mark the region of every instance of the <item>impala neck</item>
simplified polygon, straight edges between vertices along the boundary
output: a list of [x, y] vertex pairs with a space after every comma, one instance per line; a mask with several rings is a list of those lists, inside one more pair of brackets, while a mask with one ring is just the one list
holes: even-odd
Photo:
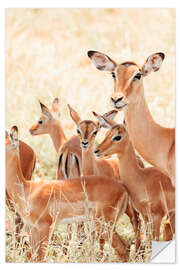
[[129, 103], [125, 111], [125, 120], [127, 124], [129, 136], [131, 141], [133, 145], [136, 149], [142, 156], [145, 160], [154, 165], [156, 164], [158, 167], [158, 160], [156, 160], [156, 156], [155, 153], [156, 149], [160, 134], [160, 128], [161, 128], [153, 119], [145, 99], [143, 86], [141, 86], [141, 89], [139, 89], [138, 95], [134, 102]]
[[94, 175], [97, 169], [96, 160], [95, 156], [93, 152], [93, 148], [91, 145], [87, 151], [82, 150], [82, 171], [84, 176], [87, 175]]
[[26, 180], [23, 175], [21, 168], [19, 157], [19, 153], [15, 153], [11, 154], [7, 154], [6, 165], [6, 188], [9, 195], [11, 199], [15, 202], [16, 202], [23, 196], [21, 195], [25, 195], [24, 193], [26, 185]]
[[66, 141], [66, 137], [59, 121], [57, 120], [55, 120], [55, 122], [53, 124], [52, 128], [51, 128], [49, 133], [51, 137], [55, 148], [57, 153], [58, 153], [58, 151], [61, 145]]
[[141, 180], [142, 178], [140, 177], [141, 173], [141, 169], [139, 167], [134, 149], [130, 141], [129, 141], [126, 147], [124, 152], [120, 154], [121, 153], [118, 153], [119, 165], [119, 170], [121, 175], [121, 179], [127, 188], [131, 196], [132, 195], [137, 196], [138, 186], [141, 185], [142, 185]]

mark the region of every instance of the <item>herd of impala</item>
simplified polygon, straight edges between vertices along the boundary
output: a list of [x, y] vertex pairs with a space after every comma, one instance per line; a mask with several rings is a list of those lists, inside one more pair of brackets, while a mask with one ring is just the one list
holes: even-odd
[[[140, 247], [141, 241], [140, 229], [141, 225], [139, 214], [141, 214], [147, 229], [150, 225], [153, 240], [159, 241], [161, 223], [165, 216], [165, 221], [163, 225], [163, 240], [167, 241], [173, 239], [175, 231], [175, 190], [174, 186], [175, 140], [175, 129], [162, 127], [154, 121], [150, 112], [144, 95], [143, 82], [143, 77], [147, 76], [150, 72], [159, 70], [164, 58], [164, 53], [156, 53], [149, 56], [142, 67], [133, 62], [126, 62], [118, 64], [108, 56], [96, 51], [89, 51], [88, 55], [97, 69], [110, 72], [114, 80], [114, 93], [110, 100], [114, 109], [102, 115], [93, 111], [96, 121], [82, 120], [79, 115], [72, 107], [68, 105], [70, 115], [77, 127], [77, 134], [67, 139], [59, 118], [59, 99], [55, 98], [50, 109], [40, 102], [42, 114], [39, 120], [30, 130], [31, 135], [49, 134], [59, 157], [57, 172], [57, 180], [48, 181], [44, 179], [40, 181], [30, 181], [35, 166], [36, 158], [35, 154], [31, 147], [18, 139], [18, 127], [12, 126], [10, 133], [6, 132], [6, 202], [9, 208], [15, 212], [16, 231], [18, 235], [24, 223], [30, 236], [31, 250], [31, 260], [43, 262], [50, 233], [54, 224], [58, 224], [78, 222], [79, 229], [83, 229], [83, 222], [90, 218], [94, 220], [99, 238], [100, 250], [102, 255], [105, 242], [108, 238], [109, 234], [108, 230], [103, 228], [102, 219], [112, 225], [113, 230], [111, 243], [121, 262], [129, 261], [130, 246], [116, 231], [116, 224], [119, 217], [125, 213], [129, 216], [135, 233], [136, 250]], [[102, 127], [108, 129], [103, 141], [95, 148], [95, 137]], [[124, 122], [120, 124], [116, 123], [114, 119], [119, 110], [124, 112]], [[152, 167], [145, 168], [141, 158], [135, 154], [135, 149]], [[116, 153], [117, 158], [108, 158]]]

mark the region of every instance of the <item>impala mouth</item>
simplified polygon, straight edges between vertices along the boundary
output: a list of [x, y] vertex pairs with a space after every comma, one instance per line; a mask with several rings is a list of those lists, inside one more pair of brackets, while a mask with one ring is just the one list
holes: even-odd
[[128, 104], [129, 103], [121, 104], [119, 102], [115, 103], [116, 102], [112, 102], [112, 107], [116, 109], [121, 109], [125, 108]]
[[99, 153], [99, 150], [98, 149], [94, 151], [95, 155], [98, 157], [104, 157], [104, 154]]
[[31, 135], [35, 135], [33, 130], [30, 129], [29, 131]]
[[87, 142], [83, 142], [82, 141], [81, 146], [83, 150], [87, 150], [89, 147], [89, 143]]

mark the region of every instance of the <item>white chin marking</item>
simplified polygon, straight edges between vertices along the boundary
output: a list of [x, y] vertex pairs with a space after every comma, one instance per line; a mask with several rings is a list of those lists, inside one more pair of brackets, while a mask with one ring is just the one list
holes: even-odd
[[115, 106], [115, 108], [120, 109], [122, 109], [128, 105], [128, 103], [124, 104], [122, 104], [116, 103]]
[[104, 154], [96, 154], [97, 157], [104, 157]]

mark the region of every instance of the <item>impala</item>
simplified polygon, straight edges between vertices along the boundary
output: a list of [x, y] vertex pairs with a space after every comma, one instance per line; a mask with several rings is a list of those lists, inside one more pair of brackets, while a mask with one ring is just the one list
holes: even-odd
[[170, 177], [174, 184], [175, 142], [175, 128], [166, 128], [161, 126], [155, 122], [149, 110], [144, 94], [143, 77], [149, 75], [152, 71], [155, 72], [160, 68], [165, 56], [163, 53], [155, 53], [149, 56], [142, 67], [139, 67], [135, 62], [126, 62], [118, 64], [108, 56], [102, 53], [94, 51], [89, 51], [88, 54], [92, 61], [99, 70], [108, 71], [112, 74], [114, 81], [114, 94], [111, 99], [112, 104], [116, 109], [120, 110], [124, 107], [125, 118], [128, 128], [130, 138], [135, 148], [141, 155], [144, 159]]
[[[37, 253], [37, 261], [42, 261], [45, 255], [45, 251], [52, 225], [62, 223], [78, 222], [81, 220], [86, 220], [91, 216], [95, 221], [100, 239], [106, 240], [108, 236], [108, 229], [102, 230], [101, 224], [99, 220], [103, 218], [106, 222], [113, 224], [117, 222], [119, 217], [125, 212], [128, 202], [128, 193], [123, 185], [107, 177], [101, 176], [85, 176], [62, 181], [56, 180], [48, 181], [44, 180], [40, 181], [29, 181], [23, 176], [20, 164], [19, 153], [18, 129], [15, 125], [11, 130], [10, 134], [6, 136], [6, 172], [10, 172], [12, 177], [7, 178], [6, 187], [10, 198], [16, 206], [21, 216], [29, 229], [31, 235], [32, 259], [36, 250]], [[112, 237], [112, 245], [121, 261], [126, 262], [129, 258], [129, 245], [117, 233], [114, 226]]]
[[[107, 176], [120, 182], [120, 178], [118, 160], [116, 159], [97, 159], [94, 154], [94, 144], [95, 138], [97, 134], [101, 127], [107, 127], [103, 125], [103, 124], [89, 120], [82, 121], [78, 113], [69, 105], [68, 106], [72, 120], [74, 121], [77, 127], [77, 132], [80, 139], [80, 143], [82, 151], [82, 172], [84, 176], [91, 175], [96, 175]], [[133, 208], [130, 200], [129, 199], [127, 210], [126, 208], [126, 213], [129, 217], [135, 233], [137, 238], [136, 246], [136, 250], [138, 249], [140, 244], [139, 239], [139, 231], [138, 222], [139, 218], [138, 215]], [[103, 115], [106, 119], [113, 120], [116, 115], [118, 111], [112, 110]], [[138, 159], [140, 166], [144, 167], [144, 165], [140, 159]], [[92, 113], [96, 116], [95, 112]]]
[[[119, 161], [119, 167], [121, 175], [121, 179], [124, 184], [127, 188], [130, 195], [133, 206], [142, 216], [146, 224], [148, 223], [152, 223], [152, 231], [153, 239], [158, 241], [160, 234], [160, 227], [163, 217], [168, 216], [170, 220], [171, 230], [171, 239], [175, 230], [174, 217], [175, 205], [174, 194], [175, 196], [174, 188], [170, 179], [170, 178], [165, 175], [155, 168], [153, 167], [145, 168], [141, 168], [137, 162], [135, 151], [130, 140], [128, 133], [124, 125], [117, 124], [113, 121], [108, 120], [103, 117], [99, 115], [99, 120], [110, 129], [107, 133], [104, 140], [101, 144], [97, 146], [95, 152], [97, 156], [108, 156], [113, 154], [117, 154]], [[164, 239], [169, 241], [169, 235], [166, 235], [167, 231], [165, 229], [164, 234]]]
[[[24, 176], [27, 180], [31, 180], [32, 174], [34, 170], [36, 161], [36, 157], [34, 152], [32, 148], [24, 142], [23, 141], [19, 141], [19, 149], [20, 165]], [[17, 211], [16, 212], [15, 216], [16, 234], [18, 235], [20, 231], [23, 226], [23, 222], [19, 215]], [[8, 207], [11, 211], [15, 212], [14, 206], [10, 199], [6, 189], [6, 203]], [[12, 176], [7, 171], [6, 177], [6, 181], [8, 181], [8, 178]], [[6, 131], [6, 135], [7, 137], [7, 133]]]
[[49, 134], [50, 135], [57, 153], [58, 153], [59, 157], [59, 161], [57, 173], [57, 179], [64, 179], [72, 177], [77, 177], [81, 175], [81, 150], [78, 136], [73, 136], [67, 140], [63, 129], [59, 119], [60, 114], [59, 109], [59, 99], [55, 98], [52, 104], [52, 110], [49, 110], [44, 104], [40, 103], [42, 114], [38, 122], [31, 127], [30, 131], [31, 135]]

